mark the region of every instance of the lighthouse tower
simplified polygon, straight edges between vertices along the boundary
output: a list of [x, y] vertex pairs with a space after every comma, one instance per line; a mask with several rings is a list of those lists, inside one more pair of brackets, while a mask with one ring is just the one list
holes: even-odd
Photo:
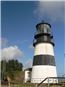
[[[48, 77], [57, 77], [56, 68], [55, 62], [54, 51], [54, 45], [55, 45], [53, 41], [53, 35], [51, 33], [51, 25], [48, 23], [42, 22], [36, 25], [36, 33], [34, 37], [34, 40], [33, 45], [35, 49], [34, 53], [33, 64], [32, 71], [31, 82], [34, 83], [39, 83], [43, 80]], [[47, 80], [44, 82], [46, 83], [49, 81]], [[50, 81], [53, 82], [53, 80]]]

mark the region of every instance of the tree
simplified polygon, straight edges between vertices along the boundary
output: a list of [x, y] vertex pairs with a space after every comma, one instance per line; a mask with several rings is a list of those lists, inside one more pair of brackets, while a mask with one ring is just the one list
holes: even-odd
[[1, 80], [5, 79], [6, 75], [6, 63], [7, 65], [6, 60], [2, 60], [1, 63]]
[[13, 60], [15, 59], [7, 61], [3, 60], [1, 62], [1, 79], [4, 79], [8, 77], [12, 79], [14, 79], [16, 73], [20, 71], [22, 71], [23, 66], [22, 62], [21, 64], [18, 60]]

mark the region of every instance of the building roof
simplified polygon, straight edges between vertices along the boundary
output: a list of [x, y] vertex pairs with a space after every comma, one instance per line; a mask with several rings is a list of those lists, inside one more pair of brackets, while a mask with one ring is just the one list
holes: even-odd
[[51, 25], [48, 23], [43, 21], [39, 23], [36, 25], [36, 28], [38, 28], [38, 26], [42, 24], [46, 24], [50, 26], [51, 29]]
[[28, 68], [23, 71], [25, 71], [30, 70], [28, 71], [32, 71], [32, 68]]

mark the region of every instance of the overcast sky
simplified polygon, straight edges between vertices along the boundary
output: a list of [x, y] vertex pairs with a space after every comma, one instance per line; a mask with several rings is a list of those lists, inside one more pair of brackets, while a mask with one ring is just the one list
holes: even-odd
[[41, 22], [43, 19], [46, 23], [47, 22], [51, 24], [51, 29], [53, 33], [55, 45], [54, 49], [55, 51], [55, 58], [58, 74], [59, 75], [64, 73], [64, 50], [65, 52], [64, 43], [64, 4], [65, 2], [55, 1], [57, 2], [48, 2], [32, 1], [23, 2], [25, 1], [17, 2], [15, 1], [11, 2], [13, 1], [9, 2], [11, 1], [8, 2], [2, 2], [1, 5], [1, 19], [2, 35], [2, 55], [3, 53], [2, 59], [4, 59], [4, 57], [7, 61], [8, 60], [12, 58], [13, 60], [13, 58], [17, 59], [24, 64], [24, 65], [28, 67], [32, 65], [31, 63], [32, 63], [34, 53], [34, 49], [32, 45], [33, 43], [34, 36], [36, 29], [36, 27], [35, 27], [37, 23]]

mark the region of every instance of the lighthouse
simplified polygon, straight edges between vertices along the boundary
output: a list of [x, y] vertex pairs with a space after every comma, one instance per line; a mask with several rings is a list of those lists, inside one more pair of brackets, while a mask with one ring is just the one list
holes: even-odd
[[[48, 23], [42, 21], [42, 22], [37, 24], [36, 27], [36, 32], [34, 36], [33, 47], [34, 45], [34, 52], [33, 63], [31, 77], [31, 82], [34, 83], [39, 83], [43, 80], [48, 77], [57, 77], [56, 67], [54, 53], [54, 47], [55, 45], [53, 40], [53, 36], [51, 32], [51, 25]], [[48, 83], [48, 80], [47, 80], [43, 83]], [[50, 83], [53, 83], [53, 80], [50, 80]]]

